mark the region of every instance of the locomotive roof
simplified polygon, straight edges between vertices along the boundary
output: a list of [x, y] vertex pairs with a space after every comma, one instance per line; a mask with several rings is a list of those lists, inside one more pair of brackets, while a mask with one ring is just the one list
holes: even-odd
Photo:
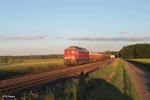
[[90, 52], [85, 48], [84, 48], [76, 46], [71, 46], [68, 48], [74, 48], [80, 50], [87, 52]]

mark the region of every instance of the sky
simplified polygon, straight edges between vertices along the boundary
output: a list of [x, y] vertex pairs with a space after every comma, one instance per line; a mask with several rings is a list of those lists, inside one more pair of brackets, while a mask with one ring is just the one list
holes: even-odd
[[101, 52], [109, 50], [118, 51], [124, 46], [137, 43], [150, 43], [150, 19], [149, 21], [150, 15], [150, 0], [0, 0], [0, 55], [36, 55], [59, 54], [63, 54], [65, 48], [69, 46], [73, 46], [73, 45], [82, 47], [86, 48], [90, 51]]

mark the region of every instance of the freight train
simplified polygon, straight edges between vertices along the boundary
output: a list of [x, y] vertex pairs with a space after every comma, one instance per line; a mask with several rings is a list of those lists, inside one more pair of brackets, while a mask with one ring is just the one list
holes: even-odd
[[80, 47], [76, 46], [71, 46], [67, 48], [64, 50], [64, 64], [67, 65], [77, 65], [86, 63], [98, 61], [106, 59], [109, 59], [110, 57], [109, 55], [103, 54], [98, 53], [90, 52], [85, 48]]

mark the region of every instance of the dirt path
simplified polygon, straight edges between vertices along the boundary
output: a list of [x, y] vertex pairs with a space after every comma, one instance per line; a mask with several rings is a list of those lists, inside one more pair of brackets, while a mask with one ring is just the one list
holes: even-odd
[[126, 68], [125, 66], [126, 70], [130, 73], [129, 74], [134, 81], [135, 83], [135, 85], [137, 89], [140, 96], [141, 100], [150, 100], [150, 73], [143, 70], [139, 68], [139, 65], [135, 65], [128, 62], [124, 62], [126, 63]]

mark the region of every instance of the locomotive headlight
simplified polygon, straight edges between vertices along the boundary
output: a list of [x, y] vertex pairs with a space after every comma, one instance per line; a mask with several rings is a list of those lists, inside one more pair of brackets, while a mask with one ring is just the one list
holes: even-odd
[[70, 58], [74, 59], [76, 57], [73, 56]]

